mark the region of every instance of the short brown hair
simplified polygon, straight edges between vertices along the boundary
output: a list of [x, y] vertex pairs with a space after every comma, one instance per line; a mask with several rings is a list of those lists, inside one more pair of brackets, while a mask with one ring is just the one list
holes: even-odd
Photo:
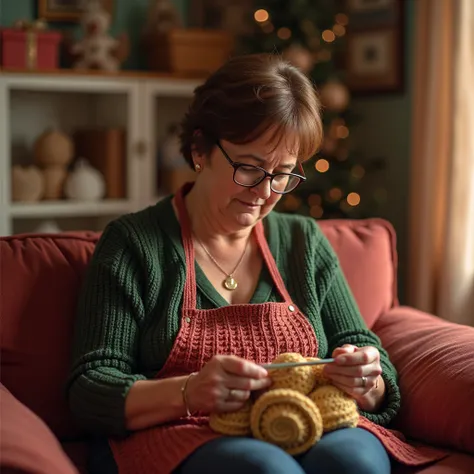
[[254, 140], [270, 129], [274, 129], [271, 139], [278, 138], [277, 144], [288, 134], [296, 134], [298, 145], [298, 159], [306, 160], [315, 154], [322, 141], [323, 129], [320, 114], [320, 104], [314, 85], [303, 73], [276, 54], [254, 54], [234, 57], [215, 72], [201, 85], [196, 88], [193, 101], [181, 124], [181, 151], [187, 162], [193, 167], [191, 152], [194, 146], [202, 153], [209, 155], [217, 140], [224, 139], [234, 143], [247, 143]]

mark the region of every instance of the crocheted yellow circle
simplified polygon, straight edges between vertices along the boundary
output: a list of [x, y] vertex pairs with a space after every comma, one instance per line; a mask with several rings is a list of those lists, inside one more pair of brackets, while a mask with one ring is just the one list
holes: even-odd
[[323, 431], [322, 419], [317, 407], [309, 398], [298, 391], [290, 389], [272, 389], [261, 396], [255, 403], [251, 411], [251, 429], [254, 437], [279, 446], [291, 455], [299, 454], [305, 452], [321, 438]]
[[249, 400], [240, 410], [232, 412], [222, 413], [212, 413], [209, 418], [209, 426], [215, 431], [222, 434], [232, 436], [244, 436], [251, 435], [250, 422], [251, 403]]
[[[315, 373], [313, 369], [314, 366], [302, 366], [283, 369], [278, 369], [272, 370], [270, 366], [268, 370], [269, 376], [272, 380], [271, 390], [282, 388], [295, 390], [305, 395], [306, 395], [312, 391], [315, 385]], [[282, 353], [271, 363], [303, 362], [306, 360], [303, 356], [297, 353]]]
[[315, 403], [319, 410], [322, 418], [324, 432], [332, 431], [336, 429], [352, 427], [356, 427], [359, 420], [359, 415], [356, 403], [354, 400], [337, 387], [328, 385], [318, 388], [307, 396]]

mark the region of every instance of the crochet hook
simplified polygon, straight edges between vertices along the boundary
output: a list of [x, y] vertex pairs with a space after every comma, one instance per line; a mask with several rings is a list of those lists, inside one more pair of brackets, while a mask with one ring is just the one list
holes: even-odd
[[335, 358], [329, 358], [325, 359], [321, 359], [301, 362], [292, 362], [268, 364], [262, 364], [261, 366], [266, 369], [283, 369], [304, 366], [319, 365], [326, 364], [334, 362]]

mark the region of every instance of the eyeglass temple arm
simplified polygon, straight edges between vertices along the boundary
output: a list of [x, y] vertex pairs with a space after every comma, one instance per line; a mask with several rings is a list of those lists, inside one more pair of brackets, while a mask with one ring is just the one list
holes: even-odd
[[216, 145], [222, 153], [231, 166], [234, 166], [234, 161], [229, 157], [227, 153], [220, 144], [219, 141], [216, 141]]
[[304, 170], [304, 169], [301, 162], [298, 160], [299, 169], [301, 174], [301, 177], [305, 180], [306, 180], [306, 176]]

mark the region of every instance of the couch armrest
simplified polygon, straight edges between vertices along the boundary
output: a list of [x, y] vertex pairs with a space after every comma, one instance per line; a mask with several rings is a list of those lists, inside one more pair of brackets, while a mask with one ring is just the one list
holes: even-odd
[[373, 329], [380, 338], [398, 372], [401, 392], [402, 404], [399, 414], [394, 421], [394, 427], [403, 432], [407, 437], [437, 445], [474, 453], [474, 328], [452, 323], [408, 307], [396, 307], [380, 317]]
[[0, 471], [21, 474], [78, 474], [77, 470], [62, 449], [60, 444], [46, 424], [35, 414], [15, 398], [4, 386], [0, 384], [0, 416], [1, 420], [0, 437]]

